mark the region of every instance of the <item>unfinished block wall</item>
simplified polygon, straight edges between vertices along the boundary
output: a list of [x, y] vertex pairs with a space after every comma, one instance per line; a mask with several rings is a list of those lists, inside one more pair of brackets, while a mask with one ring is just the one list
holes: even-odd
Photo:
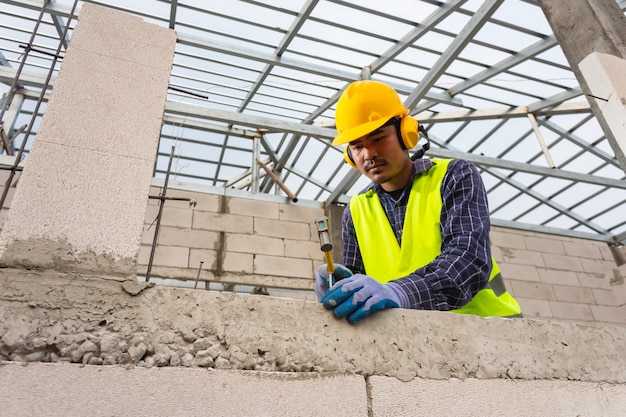
[[[269, 195], [251, 198], [251, 194], [222, 189], [209, 194], [181, 189], [169, 188], [166, 197], [179, 198], [183, 200], [165, 200], [151, 270], [150, 277], [170, 278], [181, 280], [198, 280], [204, 283], [197, 288], [207, 288], [209, 283], [236, 284], [297, 290], [313, 290], [315, 269], [324, 261], [314, 223], [315, 218], [324, 215], [324, 211], [319, 204], [293, 204], [284, 198]], [[138, 275], [145, 276], [148, 268], [156, 226], [155, 220], [159, 211], [160, 199], [151, 199], [146, 214], [143, 239], [138, 262]], [[162, 190], [153, 186], [150, 196], [159, 196]]]
[[[314, 270], [324, 262], [313, 220], [325, 214], [322, 206], [313, 202], [290, 203], [284, 196], [255, 196], [246, 192], [209, 188], [198, 191], [180, 184], [177, 188], [168, 188], [167, 196], [195, 200], [195, 206], [186, 201], [165, 201], [151, 276], [156, 277], [203, 281], [197, 288], [208, 288], [203, 282], [213, 282], [268, 287], [270, 295], [284, 295], [284, 290], [295, 290], [289, 296], [314, 300]], [[510, 291], [518, 299], [526, 317], [626, 326], [626, 285], [609, 246], [602, 242], [496, 227], [492, 227], [491, 237], [494, 254]], [[152, 199], [147, 210], [141, 251], [139, 257], [139, 275], [145, 275], [153, 241], [159, 199]], [[150, 195], [158, 196], [161, 190], [154, 186]], [[330, 226], [339, 229], [339, 222]], [[341, 260], [340, 256], [334, 255], [334, 260]]]

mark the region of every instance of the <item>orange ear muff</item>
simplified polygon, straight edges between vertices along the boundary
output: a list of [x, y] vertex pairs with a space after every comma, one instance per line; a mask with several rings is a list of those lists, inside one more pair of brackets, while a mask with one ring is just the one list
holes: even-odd
[[410, 149], [414, 148], [417, 144], [419, 139], [418, 128], [418, 123], [416, 119], [408, 115], [403, 117], [400, 122], [400, 130], [401, 142], [406, 149]]
[[346, 145], [343, 152], [344, 160], [345, 162], [353, 168], [357, 168], [357, 167], [353, 159], [352, 158], [349, 148], [349, 145]]

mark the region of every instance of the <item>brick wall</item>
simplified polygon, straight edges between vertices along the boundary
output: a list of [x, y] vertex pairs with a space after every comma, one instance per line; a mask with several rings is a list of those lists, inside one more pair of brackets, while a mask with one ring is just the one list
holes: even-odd
[[[150, 277], [179, 279], [196, 282], [219, 284], [221, 288], [232, 288], [225, 285], [268, 287], [269, 294], [299, 298], [314, 299], [314, 270], [324, 262], [313, 220], [325, 213], [318, 203], [298, 201], [295, 205], [283, 197], [264, 195], [253, 198], [251, 194], [239, 191], [209, 188], [198, 191], [186, 190], [181, 186], [168, 188], [167, 197], [195, 199], [195, 206], [186, 201], [169, 200], [165, 203]], [[491, 235], [493, 251], [510, 291], [519, 301], [526, 317], [564, 321], [626, 325], [626, 286], [623, 279], [615, 279], [612, 274], [617, 267], [613, 254], [606, 243], [532, 232], [493, 227]], [[158, 212], [159, 200], [151, 198], [146, 215], [144, 233], [139, 260], [139, 275], [145, 275], [155, 230], [154, 221]], [[150, 195], [159, 196], [160, 188], [153, 187]], [[202, 260], [202, 270], [197, 275]]]
[[614, 254], [606, 243], [602, 242], [524, 231], [493, 227], [491, 235], [494, 253], [509, 288], [521, 305], [526, 316], [550, 319], [608, 323], [626, 325], [626, 288], [623, 279], [614, 279], [613, 272], [617, 267]]
[[[192, 204], [184, 200], [165, 200], [150, 277], [189, 280], [198, 280], [204, 283], [236, 284], [257, 287], [266, 287], [311, 292], [314, 287], [314, 269], [324, 261], [314, 223], [315, 218], [323, 215], [324, 211], [319, 204], [291, 203], [280, 196], [264, 195], [251, 199], [249, 194], [231, 190], [217, 189], [211, 194], [168, 188], [166, 197], [193, 200]], [[147, 209], [141, 249], [138, 260], [140, 276], [146, 274], [156, 227], [155, 220], [158, 214], [160, 199], [151, 199]], [[152, 187], [150, 196], [159, 196], [160, 188]]]

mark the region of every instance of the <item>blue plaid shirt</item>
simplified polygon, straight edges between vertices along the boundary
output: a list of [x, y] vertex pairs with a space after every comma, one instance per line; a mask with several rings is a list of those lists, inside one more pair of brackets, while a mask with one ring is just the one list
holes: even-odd
[[[441, 191], [443, 203], [440, 220], [442, 243], [441, 254], [430, 263], [408, 275], [394, 280], [407, 293], [409, 300], [409, 309], [448, 310], [461, 307], [471, 300], [476, 293], [486, 286], [491, 269], [491, 254], [489, 238], [490, 221], [486, 191], [477, 168], [469, 161], [457, 159], [450, 162], [443, 180]], [[409, 196], [413, 181], [420, 179], [420, 174], [431, 168], [436, 163], [427, 159], [417, 159], [413, 164], [411, 180], [403, 189], [393, 193], [386, 193], [380, 185], [372, 183], [360, 193], [373, 188], [379, 197], [399, 244], [402, 242], [402, 233]], [[348, 204], [342, 216], [342, 235], [344, 246], [343, 264], [355, 273], [365, 274], [364, 266], [356, 236], [352, 217]]]

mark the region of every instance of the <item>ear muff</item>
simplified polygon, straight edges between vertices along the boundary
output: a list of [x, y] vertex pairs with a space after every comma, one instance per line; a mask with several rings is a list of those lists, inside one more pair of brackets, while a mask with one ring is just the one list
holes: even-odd
[[417, 145], [419, 138], [418, 127], [418, 123], [416, 119], [411, 116], [406, 115], [400, 120], [399, 137], [402, 146], [406, 149], [413, 149]]
[[357, 167], [351, 155], [349, 148], [349, 144], [347, 145], [346, 145], [343, 152], [344, 160], [347, 164], [353, 168], [357, 168]]

